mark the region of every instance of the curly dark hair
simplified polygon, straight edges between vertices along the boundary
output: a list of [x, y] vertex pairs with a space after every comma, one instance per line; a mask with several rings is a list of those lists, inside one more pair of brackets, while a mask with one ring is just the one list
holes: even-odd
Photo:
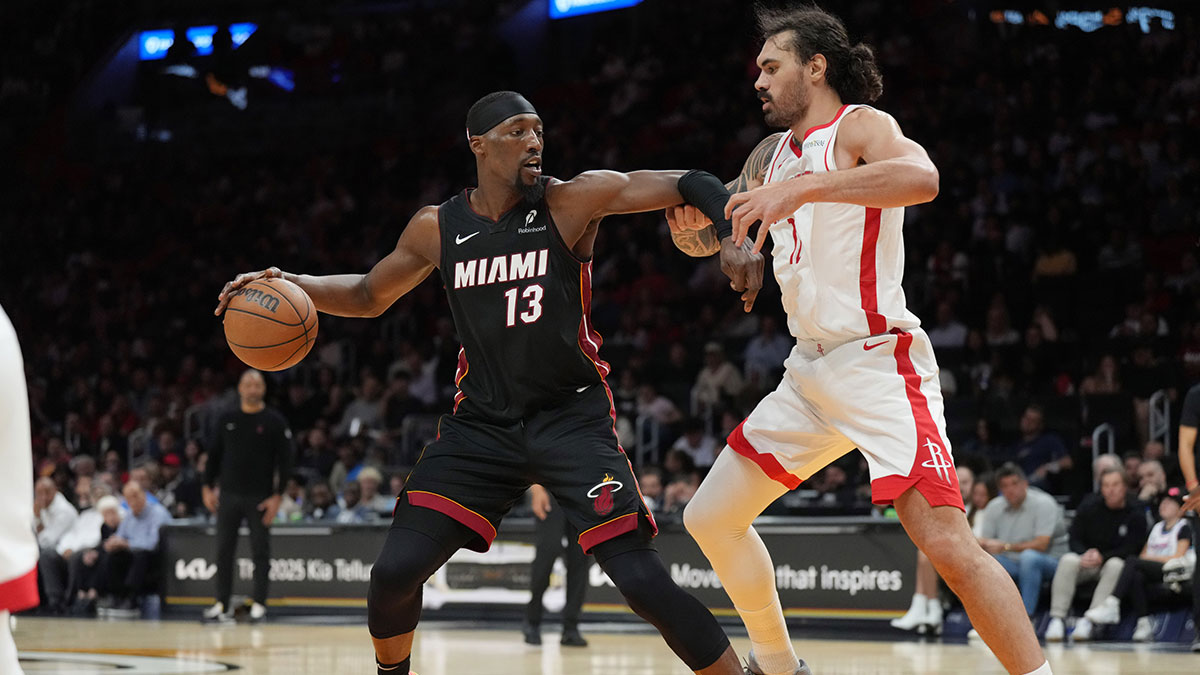
[[772, 8], [760, 4], [755, 10], [761, 36], [764, 41], [782, 33], [791, 32], [788, 48], [805, 64], [816, 54], [821, 53], [827, 61], [826, 80], [845, 103], [870, 103], [879, 98], [883, 91], [882, 77], [872, 48], [862, 42], [851, 46], [846, 28], [839, 18], [814, 5], [789, 8]]

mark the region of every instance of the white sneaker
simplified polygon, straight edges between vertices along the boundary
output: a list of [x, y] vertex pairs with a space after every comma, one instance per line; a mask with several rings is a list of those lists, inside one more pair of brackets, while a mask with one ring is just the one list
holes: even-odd
[[1065, 627], [1062, 619], [1058, 618], [1051, 618], [1044, 635], [1045, 642], [1059, 642], [1063, 641], [1065, 634]]
[[250, 620], [255, 622], [260, 621], [265, 617], [266, 611], [266, 607], [258, 602], [254, 602], [251, 606], [249, 612], [249, 616]]
[[1078, 620], [1071, 635], [1073, 641], [1080, 642], [1090, 640], [1093, 628], [1092, 622], [1088, 618], [1084, 617]]
[[933, 604], [930, 599], [922, 595], [914, 594], [911, 603], [910, 607], [906, 614], [898, 618], [891, 621], [890, 625], [894, 628], [908, 631], [913, 630], [927, 623], [928, 605]]
[[943, 621], [943, 610], [940, 602], [937, 597], [928, 599], [925, 620], [919, 630], [922, 634], [938, 636], [942, 635]]
[[967, 634], [968, 641], [981, 641], [982, 639], [976, 629], [972, 628]]
[[1147, 615], [1138, 619], [1132, 639], [1137, 642], [1149, 642], [1154, 641], [1155, 635], [1154, 625]]
[[216, 603], [204, 611], [202, 615], [203, 620], [208, 621], [213, 621], [222, 619], [226, 615], [224, 603], [220, 602], [216, 602]]
[[1104, 625], [1120, 623], [1121, 616], [1120, 611], [1120, 601], [1115, 597], [1110, 595], [1104, 599], [1099, 606], [1091, 608], [1084, 613], [1084, 617], [1095, 624]]
[[[752, 649], [747, 654], [747, 663], [744, 671], [744, 675], [759, 675], [763, 672], [757, 662]], [[812, 672], [803, 659], [799, 659], [799, 665], [792, 675], [812, 675]]]

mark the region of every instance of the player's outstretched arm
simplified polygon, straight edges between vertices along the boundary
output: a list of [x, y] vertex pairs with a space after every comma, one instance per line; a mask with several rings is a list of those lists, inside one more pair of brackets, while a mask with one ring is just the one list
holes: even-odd
[[[666, 216], [674, 245], [688, 255], [694, 257], [706, 257], [717, 253], [722, 249], [715, 229], [710, 219], [693, 206], [685, 204], [666, 209]], [[739, 193], [761, 186], [764, 182], [766, 173], [783, 132], [777, 132], [763, 139], [748, 156], [738, 177], [725, 185], [731, 193]]]
[[595, 170], [582, 173], [568, 181], [552, 183], [547, 195], [560, 227], [579, 224], [580, 230], [595, 219], [609, 215], [635, 213], [664, 209], [684, 201], [679, 192], [678, 181], [687, 172], [678, 170], [658, 171], [635, 171], [627, 173], [605, 170]]
[[[904, 136], [895, 120], [888, 114], [861, 107], [849, 113], [841, 123], [834, 151], [838, 157], [850, 157], [849, 170], [808, 174], [734, 195], [726, 205], [726, 216], [733, 220], [735, 241], [740, 244], [754, 222], [772, 223], [789, 216], [806, 203], [833, 202], [859, 205], [872, 208], [896, 208], [928, 202], [937, 197], [939, 185], [938, 171], [922, 146]], [[761, 231], [755, 245], [757, 251], [765, 240], [765, 233]]]
[[437, 206], [427, 206], [417, 212], [402, 233], [394, 250], [379, 262], [367, 274], [348, 274], [317, 276], [286, 273], [275, 266], [261, 271], [241, 274], [225, 285], [218, 297], [219, 302], [214, 314], [221, 315], [235, 291], [254, 279], [277, 277], [296, 283], [309, 295], [318, 311], [338, 316], [353, 317], [374, 317], [380, 315], [400, 297], [414, 288], [433, 271], [440, 256], [440, 245]]

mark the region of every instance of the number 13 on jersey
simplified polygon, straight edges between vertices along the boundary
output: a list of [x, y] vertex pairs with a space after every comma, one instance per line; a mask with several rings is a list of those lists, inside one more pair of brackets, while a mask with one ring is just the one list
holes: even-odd
[[[507, 303], [506, 323], [508, 327], [515, 327], [518, 316], [524, 324], [530, 324], [537, 321], [542, 315], [542, 301], [544, 290], [540, 284], [533, 284], [523, 289], [513, 288], [505, 292]], [[519, 315], [517, 313], [518, 298], [527, 303]]]

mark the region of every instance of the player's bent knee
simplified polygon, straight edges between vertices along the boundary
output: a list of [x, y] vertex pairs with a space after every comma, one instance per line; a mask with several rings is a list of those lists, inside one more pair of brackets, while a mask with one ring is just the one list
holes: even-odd
[[683, 521], [686, 530], [697, 541], [711, 533], [710, 523], [711, 519], [711, 512], [704, 503], [694, 497], [684, 508]]
[[743, 519], [727, 501], [718, 503], [715, 499], [711, 501], [701, 498], [699, 494], [684, 507], [683, 520], [686, 531], [703, 547], [735, 542], [744, 536], [748, 530], [753, 517], [748, 520]]
[[619, 555], [602, 563], [601, 566], [617, 588], [630, 604], [631, 608], [637, 611], [654, 604], [656, 596], [663, 593], [664, 589], [675, 584], [655, 553], [635, 551], [625, 555]]
[[374, 598], [397, 597], [408, 597], [418, 592], [429, 574], [428, 565], [416, 560], [408, 559], [384, 559], [380, 558], [371, 569], [369, 595]]

